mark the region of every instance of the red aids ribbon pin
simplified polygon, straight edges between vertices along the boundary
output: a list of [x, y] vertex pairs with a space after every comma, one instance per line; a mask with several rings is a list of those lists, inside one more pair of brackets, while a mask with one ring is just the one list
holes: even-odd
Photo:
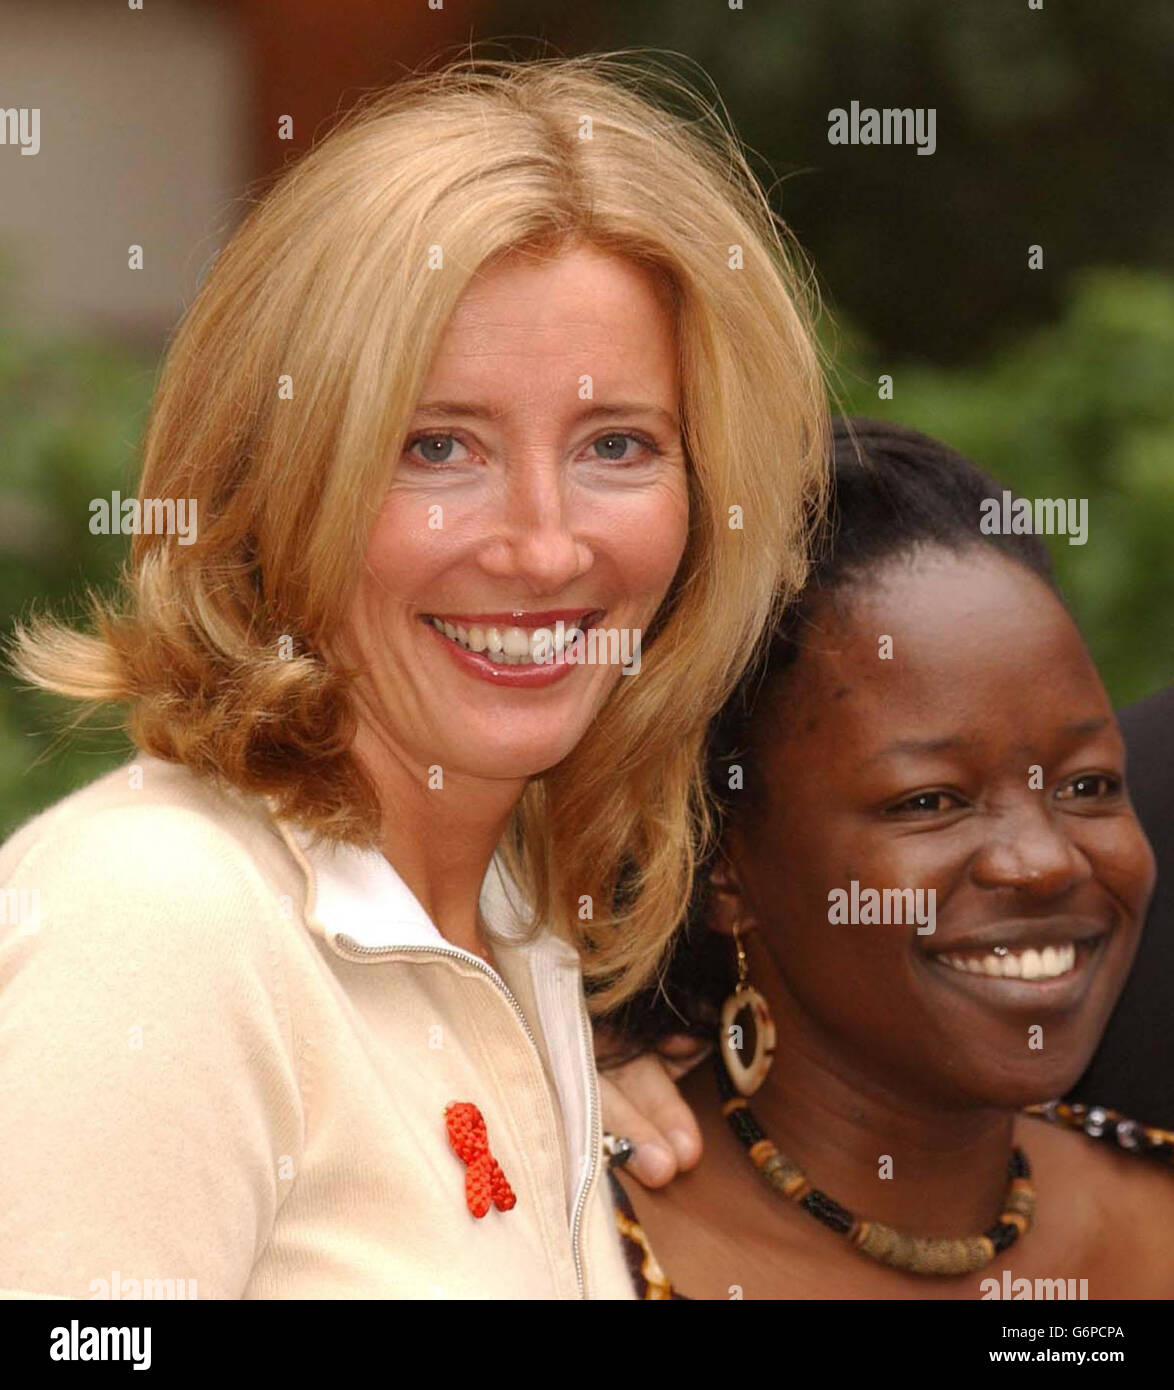
[[452, 1102], [445, 1108], [445, 1121], [449, 1141], [453, 1150], [466, 1166], [465, 1190], [468, 1209], [475, 1218], [485, 1217], [491, 1203], [500, 1211], [508, 1211], [516, 1205], [516, 1197], [499, 1164], [490, 1151], [485, 1120], [476, 1106], [467, 1102]]

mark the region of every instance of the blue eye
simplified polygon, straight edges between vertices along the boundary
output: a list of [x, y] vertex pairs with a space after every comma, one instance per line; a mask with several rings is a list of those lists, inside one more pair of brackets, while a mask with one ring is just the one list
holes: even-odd
[[432, 465], [441, 465], [464, 460], [452, 457], [454, 448], [464, 448], [452, 435], [440, 433], [416, 435], [409, 440], [404, 451], [409, 457], [413, 457], [413, 451], [418, 449], [422, 451], [414, 456], [415, 461]]
[[[645, 436], [629, 432], [612, 432], [599, 437], [593, 443], [592, 448], [597, 451], [596, 456], [603, 460], [613, 462], [629, 462], [634, 460], [625, 453], [627, 443], [632, 442], [653, 454], [660, 454], [655, 442]], [[598, 452], [602, 449], [607, 452]]]

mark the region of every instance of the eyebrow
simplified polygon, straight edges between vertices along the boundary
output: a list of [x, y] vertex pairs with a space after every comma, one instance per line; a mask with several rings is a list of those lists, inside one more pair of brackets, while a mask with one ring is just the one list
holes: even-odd
[[[957, 735], [931, 739], [911, 739], [899, 740], [878, 751], [869, 761], [891, 756], [914, 755], [927, 755], [948, 751], [955, 751], [975, 745], [976, 740]], [[1101, 716], [1062, 725], [1061, 734], [1068, 739], [1083, 737], [1100, 731], [1109, 726], [1110, 721], [1107, 717]]]
[[[436, 400], [420, 403], [413, 414], [417, 416], [444, 417], [459, 416], [473, 419], [496, 420], [502, 419], [506, 412], [499, 407], [486, 406], [477, 403], [448, 400]], [[644, 402], [618, 402], [614, 403], [598, 403], [586, 409], [576, 417], [577, 421], [586, 421], [599, 418], [617, 418], [639, 414], [655, 415], [673, 428], [679, 427], [679, 420], [663, 408]]]
[[874, 761], [883, 757], [910, 755], [923, 755], [955, 750], [975, 745], [975, 740], [956, 735], [932, 739], [907, 739], [895, 741], [877, 752], [869, 761]]
[[1079, 737], [1089, 735], [1100, 731], [1110, 726], [1110, 719], [1104, 715], [1074, 722], [1064, 726], [1062, 732], [1069, 737]]

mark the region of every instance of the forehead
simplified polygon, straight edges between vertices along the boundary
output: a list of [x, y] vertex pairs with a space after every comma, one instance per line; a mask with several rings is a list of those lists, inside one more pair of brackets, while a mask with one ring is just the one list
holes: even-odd
[[670, 291], [662, 277], [628, 259], [590, 247], [579, 247], [539, 258], [514, 252], [484, 267], [469, 284], [455, 308], [437, 354], [470, 359], [490, 353], [522, 354], [537, 358], [601, 350], [637, 360], [653, 346], [652, 368], [675, 357]]
[[1016, 737], [1026, 746], [1058, 726], [1108, 710], [1107, 698], [1080, 635], [1060, 601], [1039, 577], [985, 546], [956, 555], [943, 551], [921, 552], [882, 568], [817, 607], [803, 635], [803, 649], [786, 682], [787, 732], [834, 744], [855, 757], [894, 737], [971, 732], [1000, 744]]

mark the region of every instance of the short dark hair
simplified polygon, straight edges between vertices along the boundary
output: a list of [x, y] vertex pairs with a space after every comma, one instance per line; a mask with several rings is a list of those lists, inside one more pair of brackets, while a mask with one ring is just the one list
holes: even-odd
[[[959, 552], [988, 546], [1037, 576], [1060, 597], [1048, 549], [1037, 534], [984, 533], [979, 526], [983, 502], [1008, 490], [946, 444], [911, 428], [865, 418], [839, 418], [834, 422], [831, 506], [819, 528], [813, 567], [800, 595], [785, 611], [710, 728], [707, 750], [707, 780], [718, 832], [736, 812], [728, 794], [730, 763], [740, 759], [752, 742], [756, 720], [796, 660], [817, 606], [875, 574], [879, 568], [925, 546]], [[687, 915], [676, 937], [660, 983], [645, 990], [607, 1021], [623, 1037], [623, 1050], [610, 1064], [651, 1048], [669, 1034], [687, 1032], [710, 1037], [717, 1026], [719, 1005], [734, 983], [732, 947], [706, 928], [708, 872], [716, 846], [699, 862]], [[739, 793], [741, 809], [758, 801], [753, 783]]]

